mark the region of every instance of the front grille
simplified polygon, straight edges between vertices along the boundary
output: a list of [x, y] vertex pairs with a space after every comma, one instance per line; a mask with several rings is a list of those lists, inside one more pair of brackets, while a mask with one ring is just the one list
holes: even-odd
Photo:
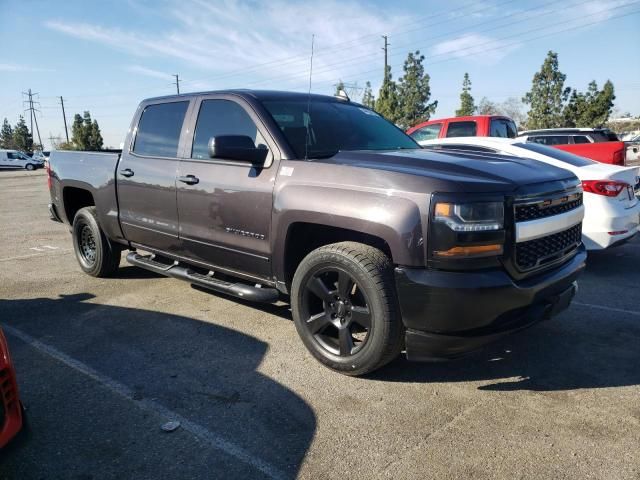
[[542, 201], [534, 203], [529, 203], [515, 206], [515, 221], [517, 222], [534, 220], [536, 219], [549, 217], [567, 212], [579, 207], [583, 202], [581, 193], [577, 193], [569, 197], [564, 197], [569, 200], [559, 203], [554, 203], [548, 204], [552, 201]]
[[519, 270], [524, 271], [532, 270], [543, 266], [556, 260], [563, 258], [577, 248], [581, 240], [581, 224], [577, 224], [567, 230], [541, 238], [516, 244], [515, 251], [516, 264]]

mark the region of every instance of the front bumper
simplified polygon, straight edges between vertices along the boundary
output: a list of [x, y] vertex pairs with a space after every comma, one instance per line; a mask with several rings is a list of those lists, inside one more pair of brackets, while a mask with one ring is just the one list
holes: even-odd
[[585, 267], [586, 251], [582, 245], [577, 254], [570, 260], [559, 268], [516, 282], [503, 270], [471, 272], [451, 272], [406, 268], [396, 268], [396, 283], [402, 316], [406, 331], [405, 341], [407, 359], [412, 360], [433, 360], [454, 358], [474, 350], [503, 336], [549, 318], [568, 307], [576, 291], [575, 281]]

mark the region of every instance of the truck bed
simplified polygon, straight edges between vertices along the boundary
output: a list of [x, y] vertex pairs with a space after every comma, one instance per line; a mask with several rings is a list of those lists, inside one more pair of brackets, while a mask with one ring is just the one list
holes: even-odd
[[92, 195], [99, 220], [106, 233], [113, 238], [122, 238], [122, 234], [119, 224], [115, 182], [116, 176], [116, 169], [121, 155], [121, 151], [100, 152], [55, 150], [51, 152], [48, 167], [51, 182], [50, 186], [53, 204], [61, 219], [71, 224], [73, 220], [74, 210], [68, 207], [74, 203], [64, 201], [72, 197], [77, 190], [87, 191]]

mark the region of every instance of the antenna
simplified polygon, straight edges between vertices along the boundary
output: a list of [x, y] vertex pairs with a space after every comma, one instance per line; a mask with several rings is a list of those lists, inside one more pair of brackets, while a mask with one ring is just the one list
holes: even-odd
[[313, 62], [314, 48], [314, 44], [315, 34], [312, 34], [310, 63], [309, 80], [308, 98], [307, 109], [307, 123], [306, 127], [305, 150], [305, 162], [308, 158], [308, 147], [310, 139], [310, 127], [311, 123], [310, 118], [310, 111], [312, 80]]

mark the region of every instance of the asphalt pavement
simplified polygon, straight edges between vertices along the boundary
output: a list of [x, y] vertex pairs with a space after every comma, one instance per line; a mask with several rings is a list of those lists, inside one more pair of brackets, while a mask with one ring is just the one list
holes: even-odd
[[161, 277], [123, 263], [115, 279], [97, 279], [84, 275], [76, 264], [67, 227], [48, 220], [48, 194], [44, 172], [4, 172], [0, 172], [0, 324], [8, 337], [28, 418], [28, 428], [19, 441], [0, 453], [0, 479], [180, 479], [207, 478], [254, 479], [413, 478], [639, 479], [640, 467], [640, 239], [606, 252], [591, 254], [574, 304], [558, 317], [465, 358], [448, 363], [416, 364], [400, 359], [366, 378], [350, 378], [331, 372], [312, 359], [298, 339], [287, 305], [257, 306], [198, 290], [182, 281]]

